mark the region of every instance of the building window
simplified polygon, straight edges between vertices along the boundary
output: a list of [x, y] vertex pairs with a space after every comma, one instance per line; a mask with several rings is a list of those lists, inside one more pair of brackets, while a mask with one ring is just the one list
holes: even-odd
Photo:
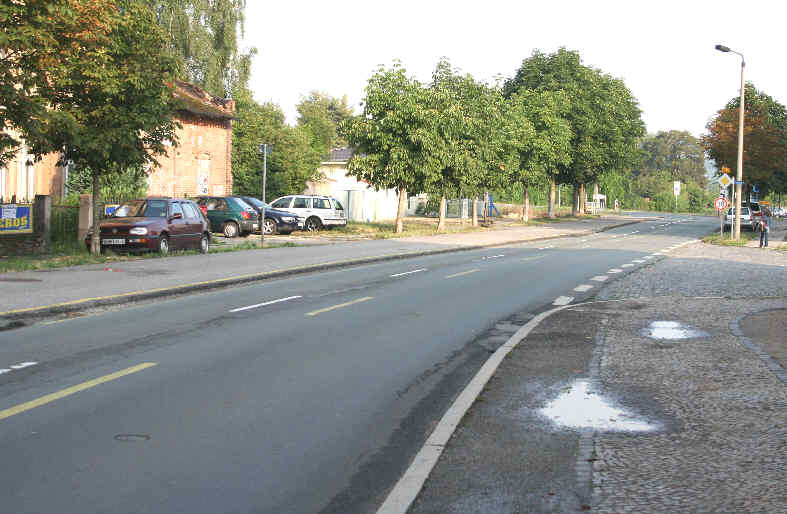
[[198, 174], [197, 181], [198, 195], [206, 195], [210, 194], [209, 191], [210, 180], [209, 182], [210, 174], [210, 159], [198, 159], [198, 168], [197, 172]]
[[35, 186], [34, 182], [35, 174], [35, 170], [32, 158], [28, 153], [27, 148], [24, 144], [20, 151], [19, 156], [16, 193], [17, 197], [17, 202], [21, 203], [26, 201], [31, 203], [35, 196]]

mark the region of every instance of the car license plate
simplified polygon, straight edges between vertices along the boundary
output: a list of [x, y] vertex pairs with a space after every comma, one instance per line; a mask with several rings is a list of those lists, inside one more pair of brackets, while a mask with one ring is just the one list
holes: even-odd
[[125, 239], [120, 238], [118, 239], [102, 239], [101, 242], [104, 245], [124, 245], [125, 243]]

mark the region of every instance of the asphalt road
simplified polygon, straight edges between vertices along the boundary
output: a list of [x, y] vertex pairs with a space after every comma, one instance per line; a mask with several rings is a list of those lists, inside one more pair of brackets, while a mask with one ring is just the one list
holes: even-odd
[[380, 504], [449, 404], [493, 349], [478, 343], [496, 322], [517, 313], [543, 311], [557, 301], [578, 301], [594, 294], [603, 275], [611, 279], [661, 257], [653, 252], [693, 239], [716, 228], [716, 218], [677, 217], [632, 225], [595, 235], [390, 262], [300, 276], [92, 313], [88, 316], [0, 332], [0, 451], [5, 465], [0, 470], [0, 512], [358, 512], [372, 511]]

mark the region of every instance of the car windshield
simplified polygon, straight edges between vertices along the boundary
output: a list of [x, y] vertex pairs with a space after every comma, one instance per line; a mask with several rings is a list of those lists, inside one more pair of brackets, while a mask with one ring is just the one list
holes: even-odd
[[235, 196], [234, 200], [241, 209], [248, 210], [256, 210], [248, 203], [241, 198]]
[[114, 217], [167, 217], [167, 200], [138, 200], [127, 204], [124, 204], [117, 208], [114, 214]]
[[256, 198], [252, 197], [242, 197], [243, 200], [247, 203], [255, 207], [255, 208], [259, 208], [263, 206], [264, 204], [262, 201]]

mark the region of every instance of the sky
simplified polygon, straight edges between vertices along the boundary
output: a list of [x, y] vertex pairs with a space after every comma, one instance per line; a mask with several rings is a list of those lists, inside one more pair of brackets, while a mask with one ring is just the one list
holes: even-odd
[[787, 3], [782, 0], [735, 2], [724, 0], [663, 0], [658, 2], [587, 0], [518, 1], [404, 0], [393, 2], [344, 0], [275, 2], [247, 0], [245, 36], [242, 45], [259, 49], [252, 65], [250, 87], [257, 101], [279, 104], [291, 125], [297, 121], [296, 104], [314, 89], [338, 97], [345, 96], [358, 114], [368, 79], [381, 64], [387, 67], [399, 59], [410, 75], [427, 83], [440, 57], [447, 57], [454, 67], [492, 85], [497, 78], [509, 78], [534, 50], [550, 53], [562, 46], [579, 52], [584, 64], [624, 80], [639, 103], [648, 132], [682, 129], [700, 137], [710, 117], [740, 91], [741, 60], [738, 55], [716, 51], [713, 46], [721, 43], [746, 56], [745, 79], [783, 104], [787, 104], [787, 30], [784, 25]]

